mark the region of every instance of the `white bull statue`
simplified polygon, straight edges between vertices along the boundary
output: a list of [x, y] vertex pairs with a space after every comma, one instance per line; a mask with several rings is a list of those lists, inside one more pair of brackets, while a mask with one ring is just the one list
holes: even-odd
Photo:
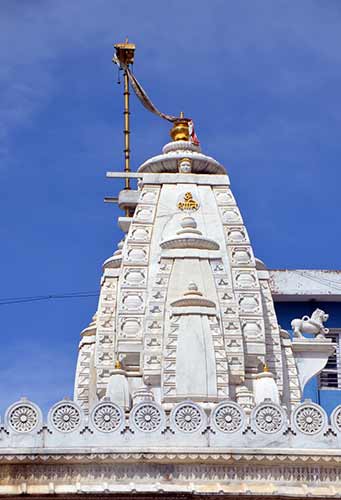
[[329, 329], [324, 327], [323, 323], [327, 321], [330, 316], [321, 309], [316, 309], [310, 317], [306, 315], [300, 319], [296, 319], [292, 320], [291, 325], [294, 333], [294, 337], [298, 338], [302, 338], [304, 333], [310, 334], [314, 334], [318, 338], [325, 338], [325, 334], [329, 333]]

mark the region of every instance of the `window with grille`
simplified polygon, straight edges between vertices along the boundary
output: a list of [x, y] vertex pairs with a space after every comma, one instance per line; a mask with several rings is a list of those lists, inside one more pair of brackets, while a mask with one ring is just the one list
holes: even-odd
[[341, 360], [341, 344], [340, 346], [341, 338], [341, 329], [335, 329], [331, 328], [326, 336], [327, 338], [331, 338], [332, 342], [336, 344], [336, 349], [334, 354], [330, 356], [327, 363], [325, 367], [322, 371], [319, 376], [319, 385], [320, 389], [341, 389], [341, 368], [340, 364]]

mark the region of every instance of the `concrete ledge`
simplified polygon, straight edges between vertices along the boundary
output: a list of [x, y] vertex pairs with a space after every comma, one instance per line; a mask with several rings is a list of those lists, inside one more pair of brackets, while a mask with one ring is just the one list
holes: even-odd
[[214, 186], [219, 185], [223, 186], [230, 185], [230, 181], [227, 174], [198, 174], [192, 173], [188, 174], [178, 173], [154, 173], [132, 172], [128, 173], [122, 172], [106, 172], [106, 178], [128, 178], [143, 179], [143, 184], [159, 184], [186, 183], [210, 185]]
[[230, 185], [229, 177], [226, 175], [198, 174], [190, 173], [192, 174], [174, 173], [143, 173], [143, 184], [186, 184], [186, 183], [202, 185], [222, 186], [226, 186]]
[[132, 217], [120, 216], [122, 217], [118, 217], [118, 224], [119, 228], [125, 233], [128, 233], [130, 225], [133, 219]]
[[296, 270], [269, 270], [270, 276], [270, 286], [274, 301], [278, 302], [291, 301], [306, 301], [313, 299], [320, 301], [330, 301], [341, 302], [341, 270], [310, 270], [298, 269]]

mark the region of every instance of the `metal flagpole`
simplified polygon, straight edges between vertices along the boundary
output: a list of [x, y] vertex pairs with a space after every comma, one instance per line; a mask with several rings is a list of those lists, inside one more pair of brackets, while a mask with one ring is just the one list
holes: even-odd
[[[130, 158], [130, 99], [129, 78], [128, 74], [129, 66], [134, 60], [135, 44], [129, 43], [127, 38], [125, 43], [119, 43], [114, 45], [116, 52], [113, 61], [114, 62], [119, 64], [120, 68], [124, 70], [124, 143], [124, 172], [127, 174], [131, 173]], [[125, 178], [125, 189], [129, 190], [131, 189], [130, 178], [128, 175]], [[129, 210], [127, 207], [126, 212], [126, 216], [129, 216]]]
[[[125, 159], [124, 170], [127, 173], [131, 172], [130, 161], [130, 105], [129, 100], [130, 96], [129, 87], [129, 80], [128, 75], [126, 69], [124, 72], [124, 155]], [[126, 176], [125, 181], [125, 189], [131, 189], [130, 182], [130, 178]]]

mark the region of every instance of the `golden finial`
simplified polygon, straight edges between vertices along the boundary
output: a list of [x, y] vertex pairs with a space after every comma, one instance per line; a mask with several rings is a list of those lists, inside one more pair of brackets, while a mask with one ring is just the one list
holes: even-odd
[[170, 132], [171, 138], [172, 136], [173, 141], [189, 141], [189, 123], [188, 125], [189, 120], [184, 117], [184, 112], [181, 112], [180, 115], [179, 119], [177, 119], [174, 123], [173, 127]]
[[264, 362], [263, 371], [265, 373], [269, 373], [270, 370], [269, 369], [268, 365], [265, 363]]
[[115, 362], [115, 369], [121, 369], [122, 367], [121, 362], [117, 359]]

